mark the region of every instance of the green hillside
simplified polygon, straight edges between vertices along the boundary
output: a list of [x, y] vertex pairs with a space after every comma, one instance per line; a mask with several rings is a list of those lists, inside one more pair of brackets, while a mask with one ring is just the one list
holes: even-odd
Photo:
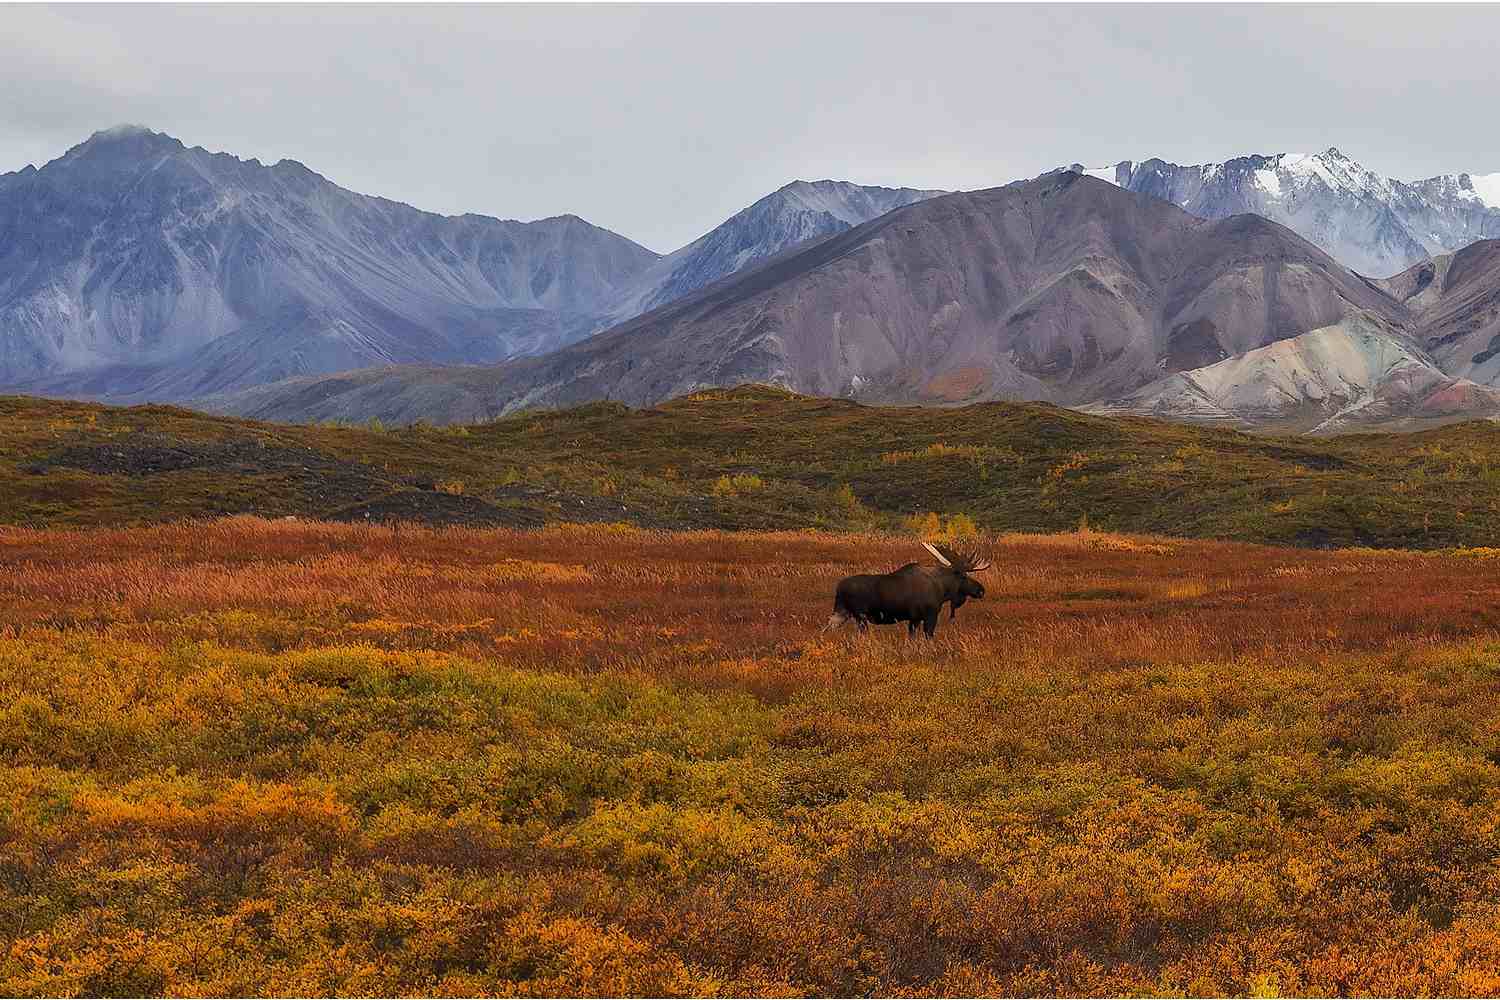
[[959, 409], [869, 407], [752, 387], [695, 394], [648, 410], [601, 403], [566, 411], [527, 413], [481, 426], [395, 429], [264, 424], [158, 406], [122, 408], [0, 396], [0, 523], [31, 525], [119, 525], [230, 513], [526, 526], [556, 521], [622, 521], [654, 527], [799, 528], [893, 528], [917, 512], [963, 513], [994, 530], [1059, 530], [1086, 521], [1099, 528], [1304, 545], [1475, 546], [1500, 542], [1500, 428], [1479, 421], [1408, 435], [1366, 435], [1329, 439], [1275, 438], [1132, 418], [1099, 418], [1047, 405], [985, 404]]

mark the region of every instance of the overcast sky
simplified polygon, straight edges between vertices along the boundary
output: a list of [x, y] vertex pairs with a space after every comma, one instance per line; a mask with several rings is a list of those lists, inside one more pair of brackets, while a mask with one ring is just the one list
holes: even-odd
[[957, 189], [989, 187], [1077, 160], [1092, 165], [1156, 156], [1193, 164], [1251, 152], [1316, 151], [1333, 145], [1380, 172], [1408, 179], [1442, 172], [1500, 172], [1500, 130], [1494, 126], [1500, 7], [914, 7], [831, 6], [481, 7], [0, 7], [0, 170], [39, 165], [101, 128], [129, 122], [168, 132], [188, 143], [268, 161], [295, 158], [344, 186], [437, 211], [529, 219], [572, 212], [660, 251], [672, 250], [791, 179], [841, 178], [866, 183]]

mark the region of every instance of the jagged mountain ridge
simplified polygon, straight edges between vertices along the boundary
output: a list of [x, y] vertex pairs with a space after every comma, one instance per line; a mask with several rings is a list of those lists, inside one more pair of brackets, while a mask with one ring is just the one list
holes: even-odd
[[1192, 369], [1356, 318], [1389, 339], [1405, 341], [1406, 308], [1282, 226], [1252, 215], [1207, 222], [1161, 200], [1065, 172], [986, 191], [949, 195], [917, 203], [739, 274], [567, 349], [482, 371], [398, 370], [349, 373], [334, 380], [299, 380], [207, 402], [213, 408], [244, 415], [297, 419], [375, 415], [394, 420], [477, 419], [529, 406], [559, 406], [603, 398], [644, 405], [704, 387], [759, 380], [809, 394], [881, 401], [954, 402], [988, 399], [1036, 399], [1076, 405], [1126, 394], [1171, 372]]
[[[194, 351], [275, 320], [280, 336], [276, 355], [253, 357], [248, 343], [240, 353], [241, 383], [291, 374], [415, 360], [493, 361], [556, 344], [535, 323], [511, 322], [512, 316], [546, 312], [591, 329], [610, 301], [657, 256], [626, 239], [569, 215], [525, 224], [479, 216], [442, 217], [340, 188], [292, 160], [271, 165], [187, 147], [176, 139], [140, 127], [102, 131], [45, 166], [0, 176], [0, 369], [9, 381], [119, 365], [115, 377], [128, 384], [132, 372], [191, 358]], [[187, 390], [201, 389], [202, 364], [189, 363]], [[168, 384], [167, 399], [184, 394]]]
[[[798, 181], [770, 194], [676, 253], [661, 257], [571, 216], [519, 224], [470, 215], [449, 219], [345, 191], [289, 160], [270, 166], [191, 148], [149, 130], [128, 128], [102, 132], [49, 165], [0, 176], [0, 234], [18, 233], [0, 249], [0, 317], [12, 316], [18, 299], [69, 318], [55, 323], [58, 362], [23, 382], [24, 391], [111, 399], [230, 400], [252, 386], [374, 365], [482, 362], [548, 352], [652, 306], [697, 305], [699, 288], [780, 255], [791, 259], [873, 217], [926, 200], [939, 192]], [[1288, 320], [1266, 305], [1289, 274], [1294, 291], [1309, 271], [1305, 258], [1263, 269], [1259, 292], [1239, 273], [1210, 329], [1195, 321], [1171, 329], [1151, 371], [1127, 348], [1162, 319], [1139, 302], [1105, 302], [1091, 280], [1122, 299], [1119, 273], [1132, 275], [1131, 250], [1106, 241], [1092, 249], [1041, 296], [1046, 334], [1020, 338], [1010, 356], [995, 363], [953, 364], [954, 312], [931, 318], [939, 356], [912, 363], [909, 348], [856, 335], [855, 352], [907, 352], [900, 376], [858, 371], [868, 358], [839, 361], [848, 371], [815, 390], [870, 399], [938, 402], [983, 396], [1055, 399], [1075, 405], [1125, 399], [1162, 413], [1162, 398], [1145, 392], [1166, 373], [1204, 372], [1200, 387], [1229, 370], [1322, 423], [1368, 417], [1368, 400], [1400, 370], [1432, 370], [1405, 385], [1439, 386], [1439, 400], [1488, 408], [1487, 395], [1457, 384], [1466, 376], [1484, 383], [1500, 378], [1500, 332], [1487, 296], [1500, 277], [1466, 264], [1456, 274], [1480, 274], [1446, 293], [1452, 254], [1381, 281], [1363, 284], [1396, 300], [1405, 317], [1382, 313], [1378, 346], [1346, 323], [1349, 303], [1363, 293], [1313, 294]], [[1373, 232], [1382, 254], [1426, 254], [1408, 228], [1425, 218], [1430, 244], [1485, 232], [1500, 196], [1500, 176], [1453, 175], [1405, 185], [1379, 177], [1333, 150], [1315, 157], [1252, 157], [1193, 169], [1150, 161], [1104, 170], [1114, 186], [1188, 204], [1197, 212], [1279, 211], [1329, 244]], [[473, 420], [495, 412], [496, 397], [486, 370], [428, 368], [426, 378], [466, 388], [447, 403]], [[568, 230], [609, 236], [636, 252], [624, 269], [578, 268]], [[389, 382], [360, 370], [336, 381], [379, 409], [377, 385], [403, 384], [401, 410], [429, 405], [401, 368]], [[1214, 416], [1202, 408], [1177, 415], [1258, 422], [1282, 419], [1235, 386]], [[482, 244], [495, 226], [513, 229], [506, 267], [474, 266], [453, 247]], [[620, 387], [592, 368], [581, 396], [640, 394], [639, 371], [672, 358], [630, 360]], [[719, 384], [755, 367], [753, 347], [682, 384]], [[47, 263], [74, 245], [93, 271], [46, 285]], [[263, 269], [227, 267], [239, 280], [197, 281], [227, 254], [248, 256]], [[0, 384], [15, 384], [4, 368], [7, 352], [29, 332], [0, 318]], [[376, 224], [393, 215], [424, 220], [414, 227], [372, 225], [346, 203], [374, 204]], [[1101, 367], [1074, 363], [1098, 348], [1101, 330], [1117, 356]], [[1404, 358], [1386, 373], [1344, 364], [1355, 358]], [[1319, 198], [1352, 199], [1359, 210], [1325, 212]], [[553, 239], [518, 240], [514, 235], [550, 227]], [[786, 365], [762, 373], [768, 381], [790, 382]], [[488, 304], [473, 305], [475, 270]], [[530, 395], [545, 402], [560, 393], [554, 384]], [[115, 342], [97, 335], [101, 326], [125, 331]], [[1266, 346], [1304, 336], [1312, 338], [1271, 352]], [[1329, 366], [1326, 372], [1298, 374], [1314, 360]], [[963, 280], [996, 280], [980, 266]], [[311, 242], [299, 239], [298, 225], [319, 230]], [[1259, 350], [1249, 367], [1224, 364]], [[207, 250], [182, 236], [209, 233]], [[860, 322], [880, 326], [865, 302]], [[1445, 308], [1425, 310], [1441, 291]], [[250, 183], [270, 171], [276, 183]], [[215, 336], [214, 324], [239, 324]], [[1215, 267], [1211, 251], [1198, 268]]]
[[1287, 226], [1357, 272], [1375, 277], [1393, 275], [1432, 256], [1454, 251], [1477, 240], [1500, 236], [1500, 175], [1444, 175], [1410, 183], [1378, 175], [1333, 147], [1319, 154], [1250, 155], [1218, 163], [1184, 166], [1153, 158], [1140, 162], [1126, 160], [1109, 167], [1089, 169], [1077, 164], [1067, 169], [1088, 174], [1128, 189], [1162, 198], [1204, 218], [1222, 218], [1250, 211]]

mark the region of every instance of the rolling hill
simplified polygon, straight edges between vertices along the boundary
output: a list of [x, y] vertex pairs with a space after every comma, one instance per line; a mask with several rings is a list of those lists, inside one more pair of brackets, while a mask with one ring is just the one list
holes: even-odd
[[1000, 531], [1055, 531], [1087, 523], [1107, 529], [1312, 546], [1359, 544], [1426, 548], [1492, 545], [1500, 530], [1500, 427], [1478, 421], [1415, 434], [1276, 439], [1149, 419], [1094, 416], [1045, 404], [996, 402], [956, 408], [866, 406], [849, 401], [809, 398], [763, 387], [708, 391], [640, 410], [602, 402], [568, 410], [526, 413], [478, 426], [386, 428], [265, 424], [159, 406], [125, 408], [0, 396], [0, 523], [24, 525], [122, 525], [239, 513], [341, 520], [410, 520], [428, 523], [528, 526], [567, 521], [625, 522], [659, 528], [902, 530], [907, 519], [928, 512], [969, 515], [980, 527]]

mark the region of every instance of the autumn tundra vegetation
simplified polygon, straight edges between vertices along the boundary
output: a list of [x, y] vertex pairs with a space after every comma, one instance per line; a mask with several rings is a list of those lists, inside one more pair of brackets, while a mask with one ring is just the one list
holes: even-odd
[[838, 578], [923, 557], [916, 535], [898, 533], [660, 531], [604, 524], [524, 530], [357, 525], [237, 517], [126, 528], [0, 530], [0, 993], [24, 995], [383, 994], [1497, 994], [1500, 977], [1500, 552], [1490, 549], [1321, 551], [1092, 531], [990, 534], [986, 594], [926, 642], [894, 629], [819, 634]]
[[[0, 398], [0, 995], [419, 995], [1500, 994], [1500, 586], [1500, 435], [1488, 424], [1332, 440], [1275, 438], [1005, 404], [950, 410], [882, 410], [744, 388], [701, 394], [645, 411], [600, 405], [457, 428], [289, 427], [142, 408]], [[824, 631], [838, 580], [936, 561], [928, 552], [986, 554], [982, 594], [927, 642], [900, 628]]]

